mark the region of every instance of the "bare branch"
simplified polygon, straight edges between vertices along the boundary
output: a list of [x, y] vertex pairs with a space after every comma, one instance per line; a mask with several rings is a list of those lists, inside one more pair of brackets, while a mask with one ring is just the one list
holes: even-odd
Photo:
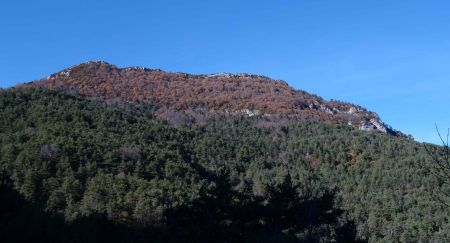
[[433, 199], [434, 198], [443, 205], [450, 207], [450, 204], [448, 200], [450, 197], [450, 192], [442, 187], [444, 185], [450, 185], [450, 151], [449, 147], [450, 129], [447, 129], [445, 140], [438, 128], [437, 124], [435, 124], [436, 131], [440, 140], [442, 144], [442, 148], [429, 145], [425, 143], [423, 144], [425, 149], [431, 160], [427, 161], [421, 161], [420, 163], [422, 168], [428, 173], [434, 176], [437, 180], [440, 186], [439, 188], [440, 192], [439, 195], [432, 194]]

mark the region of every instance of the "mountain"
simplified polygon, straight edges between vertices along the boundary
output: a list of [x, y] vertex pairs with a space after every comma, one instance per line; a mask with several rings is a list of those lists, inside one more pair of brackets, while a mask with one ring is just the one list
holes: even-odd
[[159, 114], [167, 116], [167, 111], [181, 111], [188, 114], [193, 113], [244, 115], [248, 116], [259, 115], [270, 117], [289, 117], [301, 120], [311, 120], [337, 124], [346, 124], [367, 131], [375, 131], [397, 135], [401, 134], [382, 122], [378, 115], [359, 106], [344, 102], [336, 101], [328, 101], [318, 96], [290, 87], [286, 82], [279, 80], [273, 80], [264, 76], [248, 74], [235, 74], [223, 73], [204, 75], [195, 75], [183, 73], [171, 73], [160, 70], [141, 67], [133, 67], [121, 68], [103, 61], [94, 62], [90, 61], [66, 69], [42, 79], [24, 85], [44, 87], [53, 90], [61, 90], [79, 94], [89, 97], [96, 97], [108, 102], [128, 102], [157, 104], [162, 107]]
[[0, 241], [11, 242], [300, 242], [450, 242], [450, 210], [446, 193], [450, 187], [429, 170], [430, 154], [445, 155], [445, 147], [422, 144], [393, 131], [381, 122], [377, 115], [358, 106], [342, 102], [331, 101], [291, 88], [284, 82], [261, 76], [241, 74], [190, 75], [143, 68], [120, 68], [104, 62], [88, 62], [56, 73], [46, 78], [0, 91]]

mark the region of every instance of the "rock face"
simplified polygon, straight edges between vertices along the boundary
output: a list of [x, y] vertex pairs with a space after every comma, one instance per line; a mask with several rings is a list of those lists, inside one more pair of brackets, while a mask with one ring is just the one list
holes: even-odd
[[359, 130], [368, 131], [379, 131], [384, 133], [388, 133], [388, 128], [384, 124], [380, 123], [380, 121], [373, 118], [368, 122], [362, 122], [359, 127]]
[[204, 75], [194, 75], [183, 73], [173, 73], [142, 67], [133, 67], [121, 68], [103, 61], [82, 63], [46, 77], [23, 85], [28, 86], [39, 86], [54, 90], [62, 90], [90, 97], [95, 97], [108, 102], [112, 101], [146, 103], [154, 103], [171, 110], [188, 112], [197, 110], [208, 113], [253, 116], [257, 115], [272, 116], [292, 117], [302, 120], [313, 120], [332, 123], [351, 125], [362, 130], [389, 133], [393, 132], [379, 118], [376, 114], [356, 105], [338, 101], [327, 101], [316, 95], [310, 94], [304, 91], [294, 89], [281, 80], [273, 80], [264, 76], [248, 74], [235, 74], [223, 73]]

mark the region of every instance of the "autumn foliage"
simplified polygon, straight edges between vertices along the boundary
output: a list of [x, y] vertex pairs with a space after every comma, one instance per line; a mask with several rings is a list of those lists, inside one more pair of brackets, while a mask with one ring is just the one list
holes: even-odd
[[107, 102], [120, 102], [151, 103], [160, 105], [164, 111], [159, 113], [167, 115], [167, 110], [188, 112], [195, 111], [201, 111], [209, 114], [226, 113], [234, 114], [295, 117], [302, 120], [306, 119], [337, 123], [357, 125], [372, 118], [378, 119], [377, 115], [353, 104], [337, 101], [327, 101], [319, 97], [300, 90], [296, 90], [280, 80], [273, 80], [264, 76], [245, 74], [228, 74], [194, 75], [183, 73], [171, 73], [156, 69], [151, 69], [139, 67], [123, 68], [104, 62], [86, 62], [25, 85], [42, 86], [54, 90], [63, 90], [101, 99]]

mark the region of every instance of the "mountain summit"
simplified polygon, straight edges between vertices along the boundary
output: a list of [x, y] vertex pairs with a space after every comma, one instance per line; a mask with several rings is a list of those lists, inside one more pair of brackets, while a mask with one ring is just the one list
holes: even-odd
[[252, 116], [257, 115], [269, 117], [292, 117], [302, 120], [314, 120], [337, 124], [345, 124], [367, 131], [377, 131], [396, 135], [400, 135], [381, 121], [378, 115], [354, 104], [338, 101], [328, 101], [316, 95], [292, 88], [285, 82], [281, 80], [274, 80], [264, 76], [243, 73], [239, 74], [219, 73], [215, 74], [195, 75], [183, 73], [174, 73], [142, 67], [131, 67], [121, 68], [103, 61], [89, 61], [60, 71], [45, 78], [28, 83], [23, 85], [44, 87], [53, 90], [60, 90], [73, 92], [89, 97], [96, 97], [106, 101], [115, 101], [157, 104], [168, 109], [185, 112], [200, 111], [215, 114], [224, 114]]

